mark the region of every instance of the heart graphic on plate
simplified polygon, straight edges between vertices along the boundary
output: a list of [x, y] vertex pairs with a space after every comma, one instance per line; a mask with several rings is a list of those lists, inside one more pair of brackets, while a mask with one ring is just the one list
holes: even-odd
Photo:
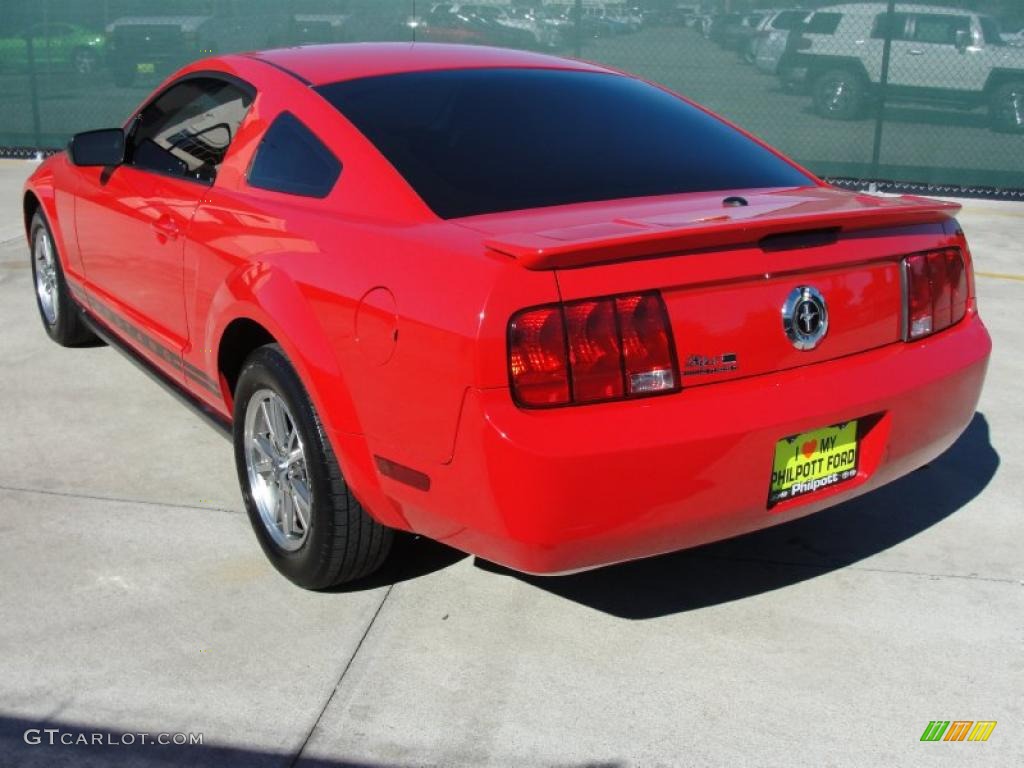
[[802, 446], [801, 449], [805, 457], [809, 459], [813, 455], [817, 448], [817, 440], [816, 439], [805, 442]]

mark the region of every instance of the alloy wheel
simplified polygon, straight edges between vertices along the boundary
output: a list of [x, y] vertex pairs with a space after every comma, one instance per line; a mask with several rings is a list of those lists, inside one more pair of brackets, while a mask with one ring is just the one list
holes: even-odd
[[1005, 124], [1015, 129], [1019, 129], [1024, 128], [1024, 89], [1017, 89], [1007, 92], [1002, 104], [1002, 111]]
[[850, 99], [848, 83], [844, 80], [838, 79], [832, 79], [823, 84], [821, 102], [827, 112], [832, 113], [839, 113], [845, 110]]
[[253, 394], [246, 407], [244, 430], [244, 450], [250, 492], [264, 526], [274, 543], [286, 551], [295, 551], [301, 548], [308, 538], [311, 524], [312, 490], [308, 474], [306, 452], [296, 422], [283, 399], [272, 389], [260, 389]]
[[96, 57], [91, 51], [85, 50], [78, 50], [73, 55], [73, 68], [78, 74], [87, 75], [93, 73]]
[[54, 246], [48, 233], [44, 228], [40, 228], [36, 234], [33, 250], [36, 290], [37, 295], [44, 319], [48, 326], [54, 326], [58, 318], [58, 296], [57, 273]]

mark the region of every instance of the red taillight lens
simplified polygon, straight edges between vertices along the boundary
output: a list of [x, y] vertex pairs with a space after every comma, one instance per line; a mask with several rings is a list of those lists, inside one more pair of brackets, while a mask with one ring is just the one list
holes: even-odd
[[566, 353], [565, 330], [561, 306], [553, 306], [521, 312], [514, 316], [509, 326], [509, 361], [512, 386], [517, 399], [521, 404], [533, 406], [564, 404], [570, 402], [569, 376]]
[[624, 388], [621, 361], [620, 342], [615, 315], [615, 301], [609, 299], [572, 303], [565, 306], [570, 361], [573, 385], [573, 399], [577, 402], [588, 402], [611, 399], [622, 396]]
[[511, 384], [516, 401], [525, 407], [597, 402], [674, 391], [678, 388], [679, 374], [675, 359], [667, 312], [660, 294], [652, 293], [586, 300], [525, 310], [512, 317], [509, 329], [509, 360]]
[[626, 386], [629, 394], [635, 395], [674, 389], [678, 376], [672, 353], [667, 313], [660, 296], [656, 294], [646, 294], [642, 296], [620, 297], [616, 301], [622, 338]]
[[962, 251], [958, 248], [947, 248], [912, 255], [905, 258], [906, 298], [905, 339], [910, 340], [919, 339], [949, 327], [960, 321], [966, 313], [968, 298], [967, 269]]

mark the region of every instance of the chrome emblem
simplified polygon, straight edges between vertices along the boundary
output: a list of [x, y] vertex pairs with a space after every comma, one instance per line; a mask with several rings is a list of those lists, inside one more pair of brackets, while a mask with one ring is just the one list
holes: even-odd
[[828, 313], [824, 298], [818, 290], [809, 286], [799, 286], [790, 293], [782, 308], [783, 327], [787, 336], [795, 348], [803, 351], [814, 349], [826, 335], [828, 328]]

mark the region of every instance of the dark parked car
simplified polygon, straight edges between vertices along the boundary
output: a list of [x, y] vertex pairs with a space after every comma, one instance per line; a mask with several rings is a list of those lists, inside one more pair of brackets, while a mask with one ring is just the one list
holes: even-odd
[[740, 22], [742, 18], [742, 14], [736, 13], [724, 13], [714, 15], [708, 18], [703, 28], [703, 32], [705, 37], [717, 43], [722, 43], [727, 29], [732, 26]]
[[524, 29], [507, 26], [499, 23], [496, 17], [486, 12], [476, 12], [460, 6], [443, 4], [436, 6], [416, 29], [416, 39], [431, 42], [480, 44], [526, 49], [537, 48], [537, 39], [532, 33]]
[[757, 33], [758, 27], [766, 17], [766, 13], [751, 13], [740, 15], [720, 26], [720, 33], [716, 40], [724, 48], [741, 52], [748, 50]]
[[[247, 15], [140, 16], [119, 18], [108, 26], [108, 44], [107, 59], [116, 84], [123, 86], [131, 86], [139, 75], [166, 75], [189, 61], [213, 54], [280, 46], [293, 42], [296, 20], [282, 12]], [[301, 42], [326, 42], [321, 40], [301, 40]]]

